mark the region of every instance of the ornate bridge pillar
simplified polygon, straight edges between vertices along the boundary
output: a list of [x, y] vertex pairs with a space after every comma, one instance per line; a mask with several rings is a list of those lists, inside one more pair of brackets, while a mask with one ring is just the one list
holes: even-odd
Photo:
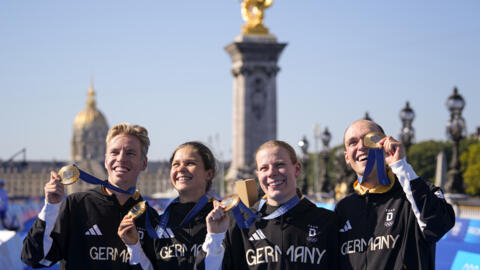
[[225, 47], [232, 60], [233, 90], [233, 133], [232, 162], [226, 177], [228, 183], [226, 192], [231, 192], [233, 188], [233, 181], [240, 179], [253, 177], [253, 169], [255, 168], [254, 157], [255, 150], [264, 142], [272, 139], [276, 139], [277, 133], [276, 76], [280, 69], [277, 64], [280, 55], [287, 43], [277, 43], [275, 36], [270, 35], [239, 35], [235, 41]]

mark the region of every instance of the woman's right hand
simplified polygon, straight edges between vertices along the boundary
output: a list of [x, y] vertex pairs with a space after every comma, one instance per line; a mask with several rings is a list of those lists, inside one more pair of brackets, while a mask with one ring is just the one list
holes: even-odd
[[56, 204], [61, 202], [63, 198], [65, 193], [64, 190], [64, 186], [61, 182], [61, 178], [60, 177], [55, 171], [51, 171], [50, 174], [50, 181], [45, 184], [44, 188], [46, 200], [49, 204]]
[[134, 245], [138, 242], [139, 238], [139, 235], [135, 225], [134, 220], [130, 215], [126, 215], [122, 220], [119, 226], [117, 233], [124, 243], [128, 245]]
[[214, 203], [214, 209], [208, 214], [206, 218], [207, 232], [210, 233], [222, 233], [226, 231], [228, 227], [229, 221], [229, 217], [225, 213], [219, 202], [215, 200], [213, 203]]

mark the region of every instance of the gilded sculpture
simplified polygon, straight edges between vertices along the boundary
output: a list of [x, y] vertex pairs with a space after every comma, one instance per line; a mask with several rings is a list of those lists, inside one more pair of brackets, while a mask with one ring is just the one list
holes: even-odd
[[263, 25], [264, 10], [272, 5], [274, 0], [243, 0], [241, 8], [242, 17], [246, 23], [242, 28], [242, 33], [244, 34], [269, 35], [268, 28]]

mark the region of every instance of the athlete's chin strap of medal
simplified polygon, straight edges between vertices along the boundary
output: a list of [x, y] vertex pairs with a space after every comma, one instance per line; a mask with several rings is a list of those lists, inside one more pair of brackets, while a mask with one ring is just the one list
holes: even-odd
[[136, 186], [132, 187], [126, 191], [114, 186], [107, 181], [104, 181], [99, 179], [92, 175], [91, 175], [80, 169], [74, 164], [73, 165], [79, 170], [80, 176], [79, 174], [79, 178], [85, 182], [96, 185], [101, 185], [107, 188], [124, 194], [128, 194], [133, 195], [136, 190]]
[[[171, 211], [171, 205], [175, 203], [179, 202], [179, 197], [177, 197], [168, 204], [163, 214], [160, 219], [159, 223], [156, 229], [153, 228], [148, 212], [148, 206], [146, 212], [146, 229], [148, 233], [151, 238], [161, 238], [165, 231], [170, 217]], [[198, 214], [209, 201], [209, 197], [207, 195], [203, 195], [200, 199], [179, 225], [174, 229], [183, 227], [186, 224]]]
[[385, 166], [383, 150], [384, 149], [370, 148], [365, 169], [363, 176], [359, 176], [358, 179], [359, 184], [362, 184], [363, 181], [371, 172], [376, 163], [377, 177], [378, 175], [379, 184], [388, 186], [389, 184], [390, 186], [390, 181], [387, 176], [385, 170]]
[[[267, 200], [268, 199], [262, 198], [258, 206], [257, 212], [255, 213], [246, 206], [240, 201], [237, 206], [232, 209], [237, 224], [240, 229], [245, 229], [250, 227], [257, 219], [270, 220], [279, 217], [287, 212], [299, 203], [300, 199], [298, 195], [295, 196], [270, 214], [264, 217], [261, 217], [258, 215], [263, 207]], [[244, 219], [243, 212], [248, 216], [247, 220]]]

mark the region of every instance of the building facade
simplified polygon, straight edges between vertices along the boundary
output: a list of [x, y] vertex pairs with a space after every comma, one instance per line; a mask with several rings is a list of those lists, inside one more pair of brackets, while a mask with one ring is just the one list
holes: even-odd
[[[10, 160], [0, 164], [0, 179], [5, 179], [5, 187], [8, 192], [10, 198], [39, 197], [44, 196], [44, 186], [50, 177], [50, 171], [58, 171], [62, 166], [74, 163], [81, 169], [101, 179], [106, 179], [107, 173], [104, 164], [106, 145], [105, 139], [109, 128], [107, 121], [102, 112], [97, 109], [94, 88], [91, 84], [87, 94], [87, 100], [85, 109], [80, 112], [75, 116], [73, 126], [73, 133], [71, 141], [71, 155], [69, 161], [27, 161], [29, 160], [17, 161]], [[170, 184], [169, 173], [169, 165], [167, 161], [161, 161], [153, 162], [149, 161], [146, 170], [140, 174], [137, 187], [143, 196], [151, 197], [158, 193], [175, 195]], [[79, 181], [66, 187], [66, 194], [75, 192], [84, 191], [94, 186], [83, 181]]]

